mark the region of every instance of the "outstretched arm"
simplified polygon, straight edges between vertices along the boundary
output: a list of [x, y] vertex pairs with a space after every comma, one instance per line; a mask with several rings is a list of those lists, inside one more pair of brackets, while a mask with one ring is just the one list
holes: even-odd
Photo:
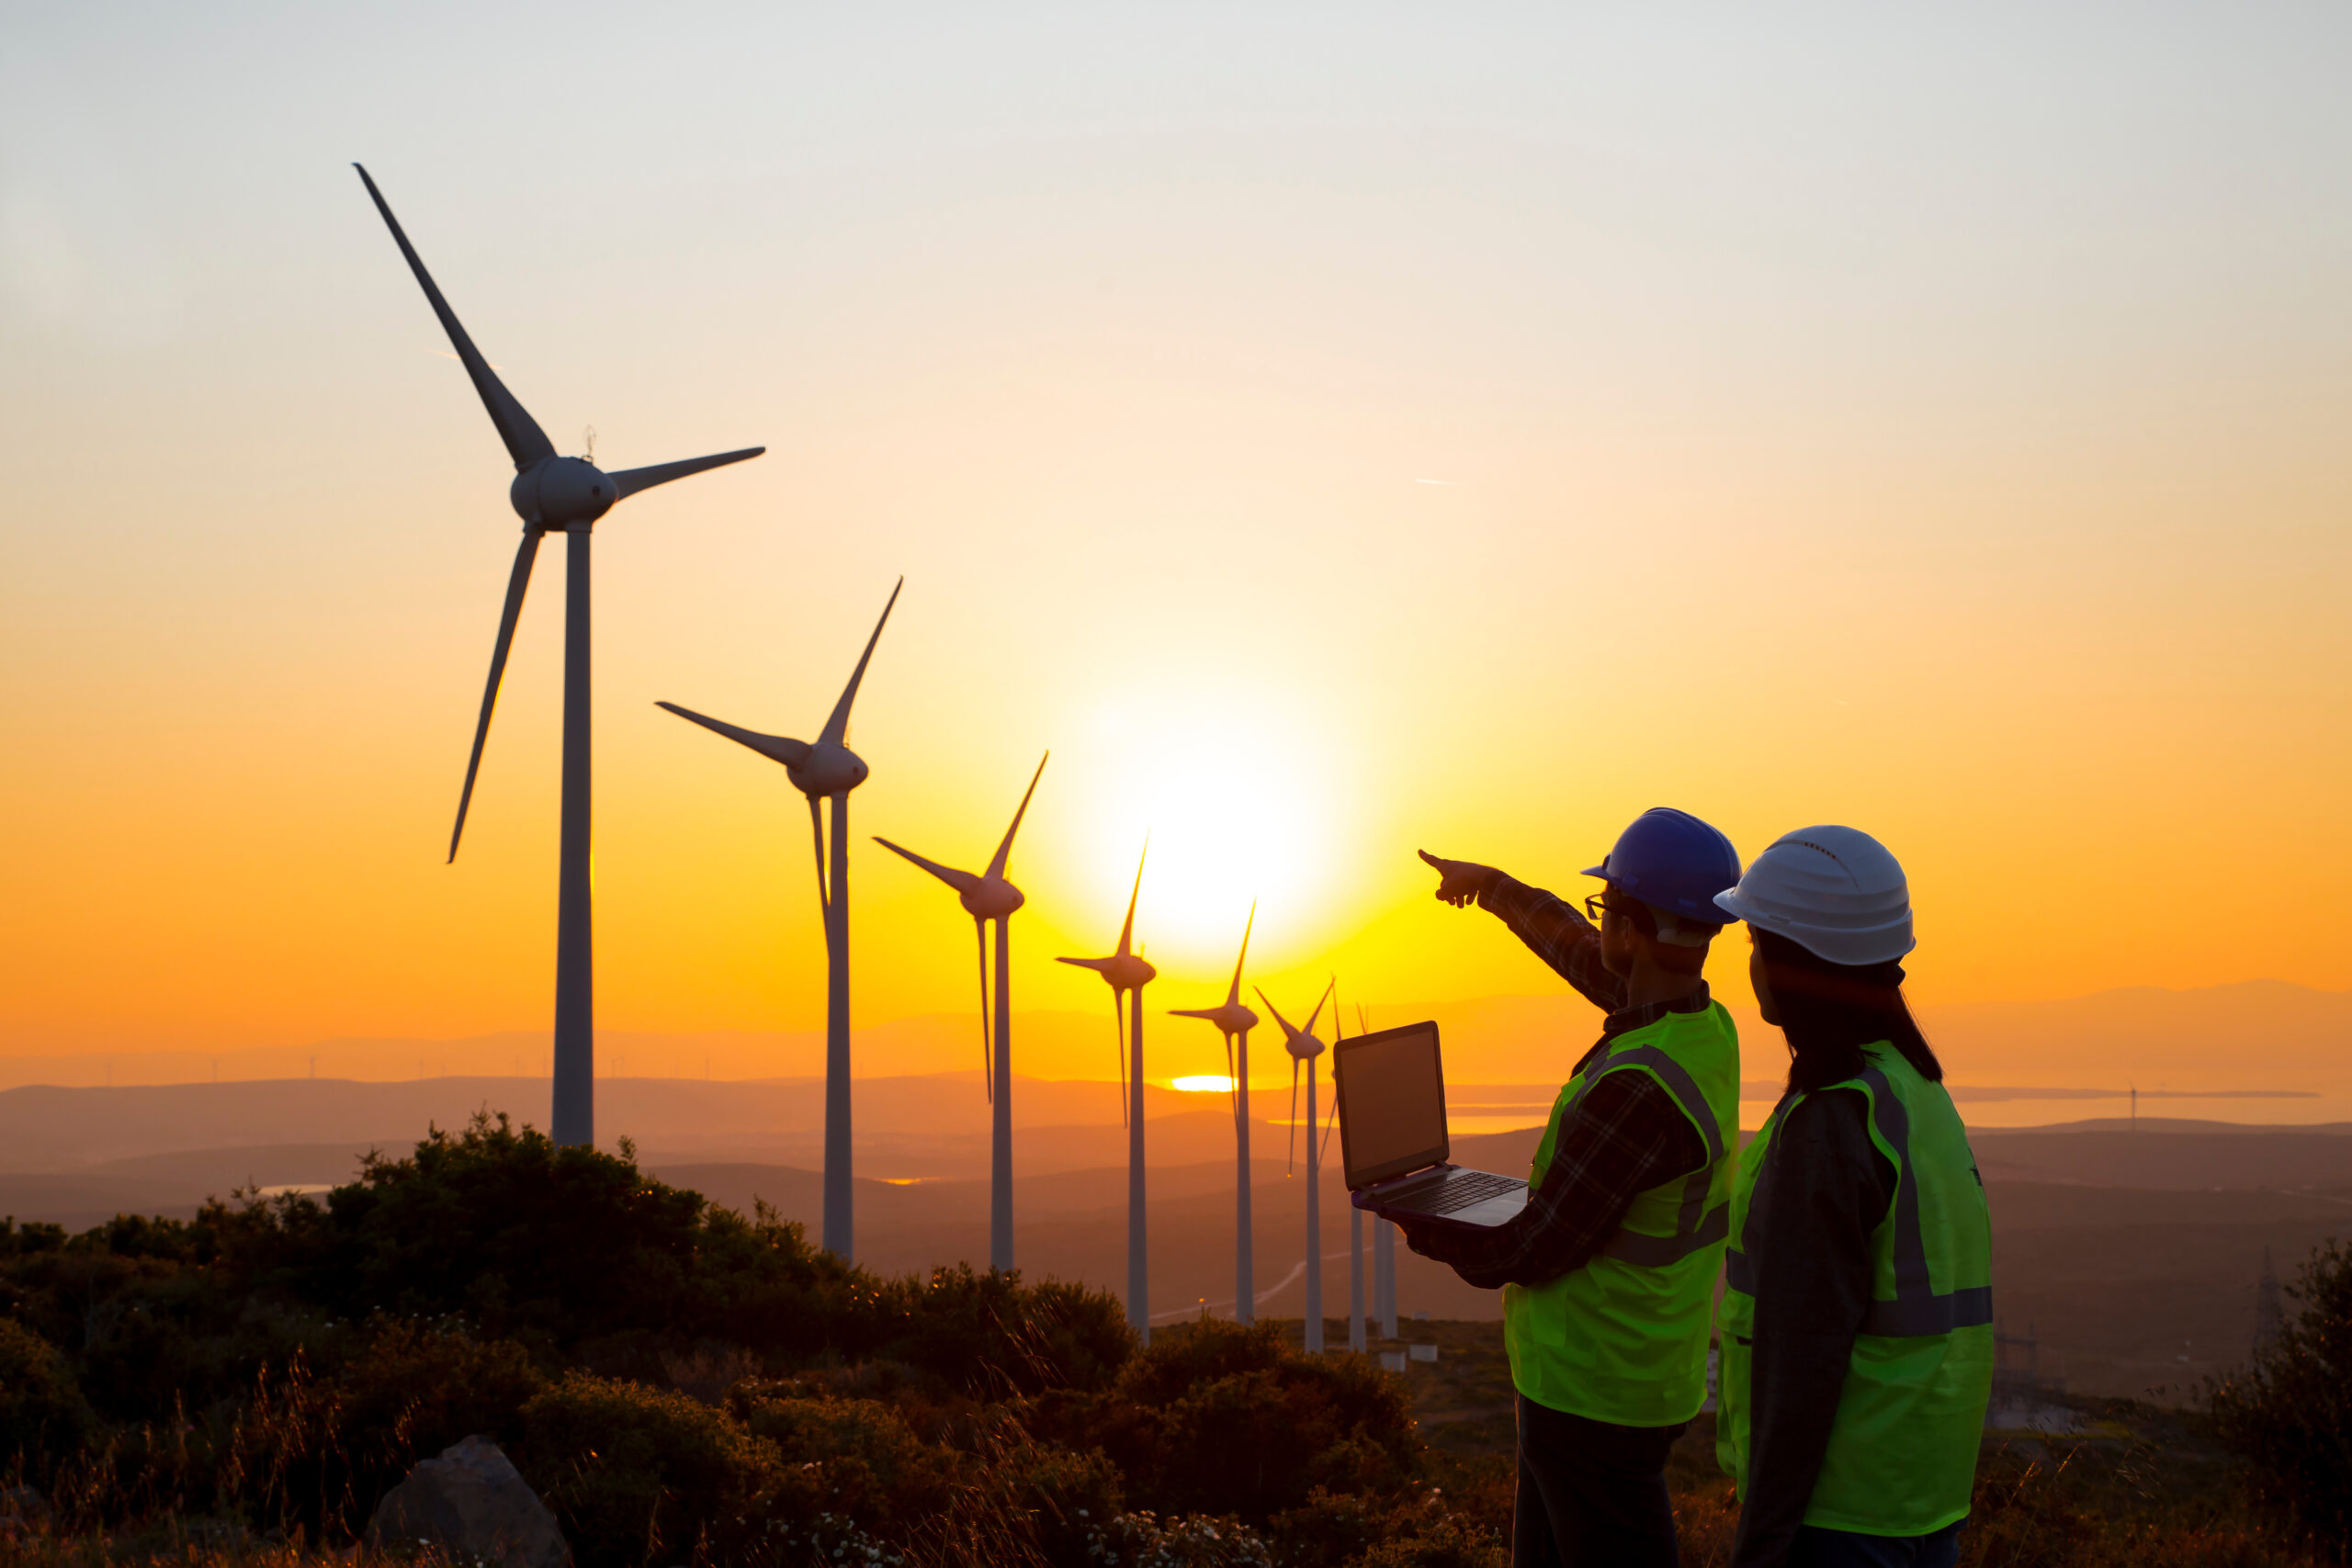
[[1544, 890], [1519, 882], [1497, 868], [1465, 861], [1449, 860], [1420, 851], [1420, 857], [1442, 875], [1436, 897], [1460, 908], [1474, 901], [1503, 920], [1519, 939], [1589, 1001], [1610, 1013], [1625, 1006], [1625, 981], [1608, 971], [1601, 960], [1599, 932], [1589, 920], [1569, 903]]

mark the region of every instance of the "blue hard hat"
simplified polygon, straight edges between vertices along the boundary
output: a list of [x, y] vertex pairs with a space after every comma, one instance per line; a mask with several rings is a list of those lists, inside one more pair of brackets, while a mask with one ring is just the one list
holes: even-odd
[[1733, 844], [1720, 830], [1690, 814], [1663, 807], [1647, 809], [1623, 831], [1604, 862], [1583, 874], [1600, 878], [1657, 909], [1708, 926], [1724, 924], [1726, 913], [1715, 904], [1715, 896], [1738, 884], [1742, 867]]

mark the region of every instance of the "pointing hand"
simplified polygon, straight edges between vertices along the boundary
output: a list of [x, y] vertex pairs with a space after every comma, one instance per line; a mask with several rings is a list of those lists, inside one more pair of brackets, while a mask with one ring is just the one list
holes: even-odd
[[1422, 860], [1440, 873], [1442, 880], [1434, 897], [1457, 908], [1464, 907], [1476, 900], [1501, 874], [1497, 868], [1465, 861], [1451, 860], [1435, 856], [1424, 850], [1418, 852]]

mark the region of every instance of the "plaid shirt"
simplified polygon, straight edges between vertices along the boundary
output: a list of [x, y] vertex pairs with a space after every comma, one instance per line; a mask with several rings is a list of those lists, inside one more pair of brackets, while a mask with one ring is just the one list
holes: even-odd
[[[1703, 1141], [1668, 1093], [1646, 1074], [1626, 1072], [1605, 1076], [1562, 1121], [1550, 1166], [1525, 1210], [1503, 1225], [1479, 1229], [1403, 1220], [1406, 1238], [1414, 1250], [1448, 1265], [1474, 1288], [1542, 1284], [1588, 1262], [1616, 1232], [1636, 1194], [1697, 1169], [1707, 1159]], [[1676, 1012], [1702, 1011], [1711, 1004], [1706, 987], [1672, 1001], [1626, 1008], [1626, 982], [1602, 966], [1599, 932], [1579, 911], [1550, 893], [1499, 875], [1480, 897], [1480, 906], [1498, 915], [1525, 944], [1588, 998], [1609, 1012], [1600, 1038], [1576, 1066], [1579, 1071], [1615, 1037]]]

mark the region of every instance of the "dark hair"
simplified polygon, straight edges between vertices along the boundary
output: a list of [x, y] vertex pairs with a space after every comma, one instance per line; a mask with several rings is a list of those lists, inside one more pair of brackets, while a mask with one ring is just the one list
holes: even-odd
[[1751, 936], [1763, 961], [1766, 979], [1792, 1053], [1787, 1086], [1790, 1091], [1820, 1088], [1858, 1076], [1867, 1066], [1861, 1047], [1883, 1042], [1892, 1044], [1924, 1078], [1938, 1083], [1943, 1077], [1941, 1066], [1912, 1016], [1900, 988], [1905, 974], [1897, 961], [1863, 966], [1831, 964], [1783, 936], [1750, 926]]

